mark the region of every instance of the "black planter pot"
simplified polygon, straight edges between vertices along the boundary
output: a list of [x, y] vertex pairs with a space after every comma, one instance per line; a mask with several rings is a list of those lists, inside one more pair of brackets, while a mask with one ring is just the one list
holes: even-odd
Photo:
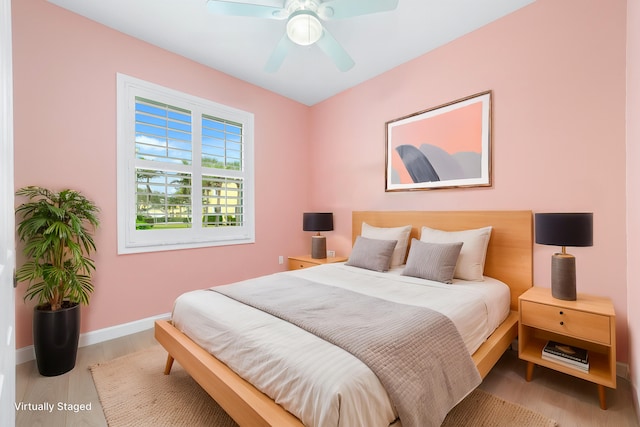
[[39, 373], [44, 376], [54, 376], [63, 374], [73, 369], [75, 365], [80, 331], [80, 304], [73, 304], [59, 310], [51, 311], [39, 306], [34, 308], [33, 331], [34, 344], [37, 364]]

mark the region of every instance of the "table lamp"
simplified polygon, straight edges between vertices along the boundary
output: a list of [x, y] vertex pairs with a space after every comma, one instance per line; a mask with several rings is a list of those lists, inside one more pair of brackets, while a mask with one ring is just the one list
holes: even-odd
[[576, 300], [576, 280], [575, 257], [565, 251], [567, 246], [584, 247], [593, 245], [593, 213], [536, 213], [535, 218], [535, 241], [539, 244], [561, 246], [563, 252], [552, 255], [551, 288], [553, 297], [558, 299], [571, 301]]
[[315, 259], [322, 259], [327, 258], [326, 243], [326, 237], [320, 234], [321, 231], [329, 231], [333, 230], [333, 213], [303, 213], [303, 231], [313, 231], [318, 233], [312, 237], [312, 249], [311, 256]]

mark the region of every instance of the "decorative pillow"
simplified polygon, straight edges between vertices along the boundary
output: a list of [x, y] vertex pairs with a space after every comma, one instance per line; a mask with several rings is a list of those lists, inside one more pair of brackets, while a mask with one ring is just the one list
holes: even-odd
[[371, 270], [384, 272], [389, 269], [393, 252], [397, 242], [396, 240], [388, 240], [372, 239], [358, 236], [354, 244], [353, 248], [346, 265], [363, 268]]
[[454, 276], [454, 273], [460, 252], [463, 246], [463, 242], [449, 243], [435, 243], [421, 242], [414, 238], [412, 240], [406, 265], [402, 275], [416, 277], [451, 284]]
[[404, 264], [411, 229], [411, 225], [399, 227], [384, 228], [372, 226], [363, 222], [362, 225], [361, 236], [366, 238], [386, 240], [396, 240], [397, 242], [391, 262], [391, 267], [398, 266]]
[[468, 230], [451, 232], [422, 227], [421, 236], [420, 240], [423, 242], [440, 243], [446, 243], [463, 242], [454, 274], [454, 278], [477, 281], [482, 281], [487, 248], [491, 233], [493, 227], [489, 226], [483, 228]]

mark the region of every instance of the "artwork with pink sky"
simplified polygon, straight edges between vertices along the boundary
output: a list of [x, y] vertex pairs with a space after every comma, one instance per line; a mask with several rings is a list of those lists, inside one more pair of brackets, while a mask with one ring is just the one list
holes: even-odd
[[477, 186], [490, 186], [490, 118], [491, 92], [484, 92], [460, 100], [387, 122], [386, 173], [386, 191], [398, 191]]

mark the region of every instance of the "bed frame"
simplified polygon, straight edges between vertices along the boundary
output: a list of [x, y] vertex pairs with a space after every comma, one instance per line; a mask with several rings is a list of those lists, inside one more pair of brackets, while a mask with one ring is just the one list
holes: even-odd
[[[511, 311], [508, 317], [472, 356], [481, 376], [485, 377], [517, 335], [518, 296], [532, 286], [533, 270], [532, 260], [533, 240], [532, 211], [359, 211], [352, 214], [352, 235], [353, 241], [360, 234], [362, 222], [379, 227], [388, 227], [412, 225], [411, 237], [419, 238], [421, 226], [451, 231], [493, 226], [486, 259], [484, 274], [505, 282], [511, 288]], [[168, 375], [175, 359], [240, 426], [271, 426], [284, 427], [303, 426], [301, 421], [243, 379], [173, 326], [170, 321], [155, 321], [155, 338], [169, 352], [164, 373]]]

